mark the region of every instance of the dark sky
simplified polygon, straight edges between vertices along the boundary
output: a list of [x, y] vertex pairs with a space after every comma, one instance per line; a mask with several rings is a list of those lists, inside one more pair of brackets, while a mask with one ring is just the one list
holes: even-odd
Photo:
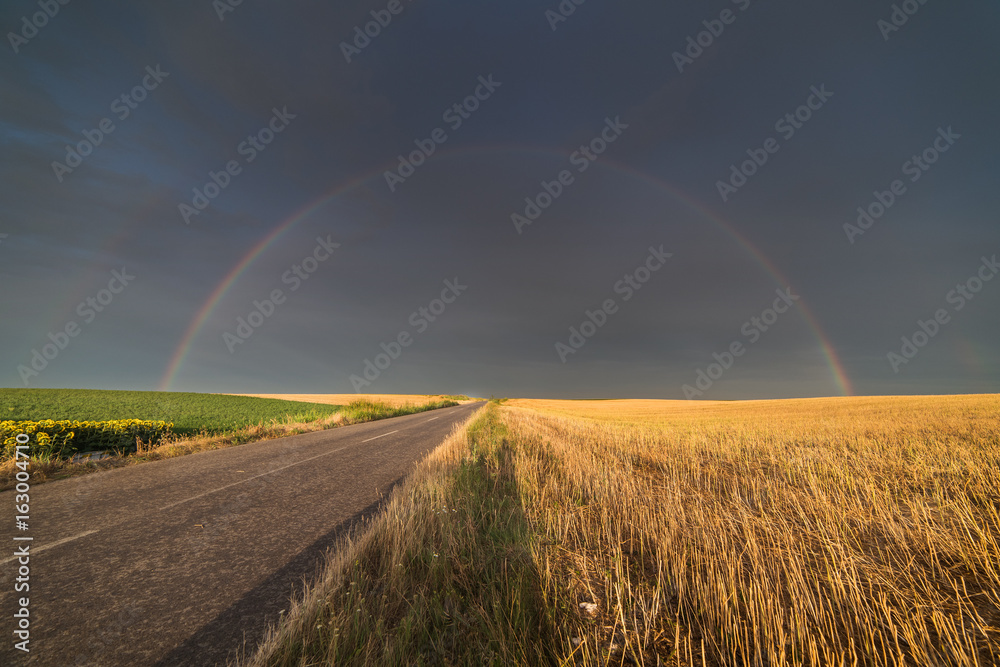
[[240, 392], [402, 392], [553, 397], [755, 398], [861, 394], [1000, 392], [1000, 265], [1000, 159], [1000, 5], [982, 0], [795, 2], [452, 2], [413, 0], [321, 3], [281, 0], [129, 2], [6, 0], [0, 13], [6, 51], [0, 58], [0, 240], [2, 385], [13, 387], [71, 387]]

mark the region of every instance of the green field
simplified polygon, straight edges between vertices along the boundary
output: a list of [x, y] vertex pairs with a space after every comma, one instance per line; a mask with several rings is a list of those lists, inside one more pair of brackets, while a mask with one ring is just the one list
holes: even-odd
[[174, 422], [173, 432], [184, 435], [205, 431], [217, 433], [271, 420], [308, 422], [337, 412], [341, 406], [237, 396], [179, 392], [130, 391], [67, 389], [18, 389], [0, 388], [0, 420], [85, 420], [98, 421], [127, 419], [160, 420]]

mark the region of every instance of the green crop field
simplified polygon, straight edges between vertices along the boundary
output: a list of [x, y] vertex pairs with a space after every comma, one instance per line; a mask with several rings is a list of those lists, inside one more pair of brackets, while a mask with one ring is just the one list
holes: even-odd
[[125, 391], [71, 389], [16, 389], [0, 388], [0, 420], [77, 420], [100, 421], [130, 419], [173, 421], [173, 432], [180, 434], [190, 434], [202, 431], [216, 433], [262, 422], [293, 420], [307, 422], [338, 412], [340, 406], [238, 396], [179, 392]]

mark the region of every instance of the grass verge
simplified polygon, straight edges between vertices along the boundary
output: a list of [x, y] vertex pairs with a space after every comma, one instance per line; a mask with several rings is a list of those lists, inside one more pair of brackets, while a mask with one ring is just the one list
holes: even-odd
[[467, 422], [416, 468], [414, 474], [394, 492], [385, 509], [331, 555], [324, 573], [254, 654], [241, 662], [247, 667], [310, 665], [519, 665], [550, 664], [554, 655], [551, 643], [553, 618], [542, 595], [541, 578], [533, 559], [534, 534], [527, 520], [514, 473], [513, 456], [496, 404], [490, 404]]
[[[182, 456], [198, 452], [240, 445], [252, 442], [410, 414], [457, 405], [454, 401], [437, 401], [418, 406], [391, 406], [368, 400], [359, 400], [340, 408], [337, 412], [306, 422], [289, 417], [254, 424], [219, 433], [204, 431], [195, 435], [176, 436], [156, 444], [138, 442], [134, 452], [119, 451], [110, 457], [98, 460], [76, 462], [51, 456], [32, 456], [30, 462], [31, 484], [36, 485], [43, 482], [156, 460]], [[9, 459], [0, 463], [0, 492], [16, 486], [16, 460]]]

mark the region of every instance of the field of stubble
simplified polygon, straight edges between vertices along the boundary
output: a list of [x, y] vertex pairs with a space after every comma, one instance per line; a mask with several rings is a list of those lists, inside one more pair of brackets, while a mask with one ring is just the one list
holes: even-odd
[[581, 626], [579, 652], [600, 663], [611, 643], [638, 662], [654, 664], [670, 655], [678, 664], [781, 665], [989, 665], [1000, 661], [1000, 396], [842, 398], [750, 402], [564, 401], [513, 401], [507, 415], [525, 507], [536, 529], [559, 546], [539, 551], [540, 567], [560, 572], [557, 585], [598, 606], [597, 618]]

